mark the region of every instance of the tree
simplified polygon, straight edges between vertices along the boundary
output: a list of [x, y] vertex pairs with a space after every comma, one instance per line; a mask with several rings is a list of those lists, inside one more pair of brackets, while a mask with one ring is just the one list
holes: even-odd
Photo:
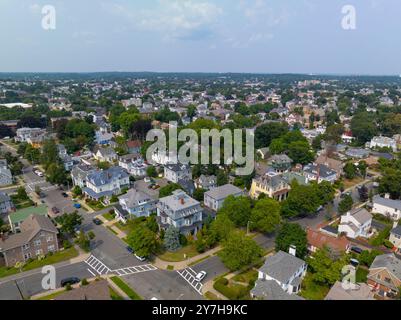
[[48, 166], [46, 173], [47, 179], [50, 183], [62, 185], [60, 184], [65, 184], [67, 180], [67, 175], [64, 166], [61, 164], [55, 163], [53, 163]]
[[372, 137], [376, 135], [378, 130], [375, 120], [375, 115], [367, 112], [359, 112], [352, 118], [351, 123], [351, 130], [358, 143], [363, 144], [372, 139]]
[[6, 137], [11, 137], [15, 136], [14, 132], [7, 126], [3, 124], [0, 124], [0, 139], [2, 139]]
[[172, 252], [176, 251], [181, 248], [180, 241], [180, 234], [179, 229], [171, 225], [172, 226], [169, 226], [164, 235], [164, 245], [167, 250]]
[[343, 125], [341, 124], [334, 124], [330, 126], [328, 126], [326, 131], [325, 134], [325, 141], [338, 144], [339, 143], [342, 141], [342, 136], [345, 130]]
[[322, 149], [322, 145], [323, 135], [319, 134], [316, 138], [313, 139], [312, 143], [312, 147], [316, 152]]
[[210, 226], [209, 233], [216, 241], [216, 242], [225, 241], [231, 233], [234, 230], [235, 226], [234, 224], [226, 214], [219, 213], [216, 218], [211, 224]]
[[79, 236], [78, 237], [77, 242], [81, 249], [82, 249], [86, 252], [89, 252], [90, 250], [90, 240], [87, 235], [83, 232], [80, 232]]
[[280, 251], [289, 252], [290, 246], [296, 246], [296, 256], [302, 259], [306, 256], [307, 252], [307, 235], [304, 229], [298, 224], [289, 223], [285, 223], [278, 232], [275, 243], [276, 245], [276, 251]]
[[17, 190], [17, 198], [20, 200], [28, 200], [29, 198], [25, 188], [21, 186]]
[[314, 157], [314, 153], [310, 150], [310, 146], [308, 142], [306, 141], [294, 141], [296, 142], [291, 142], [288, 146], [288, 155], [294, 162], [295, 163], [303, 164], [304, 165], [309, 163], [313, 161], [315, 156]]
[[188, 105], [187, 112], [187, 116], [192, 119], [196, 114], [196, 107], [194, 105], [190, 105], [189, 107]]
[[77, 185], [73, 188], [72, 192], [74, 196], [81, 196], [83, 192], [82, 191], [81, 187]]
[[60, 161], [58, 154], [58, 149], [56, 144], [54, 140], [50, 139], [46, 140], [43, 146], [41, 156], [41, 163], [45, 169], [46, 170], [51, 165], [53, 165], [59, 163]]
[[280, 204], [276, 200], [268, 198], [258, 200], [255, 206], [252, 210], [250, 219], [251, 223], [251, 228], [256, 229], [264, 233], [270, 233], [276, 230], [277, 226], [281, 223], [281, 214], [280, 216], [281, 209]]
[[334, 187], [330, 182], [326, 181], [322, 181], [319, 185], [315, 182], [314, 181], [311, 185], [312, 187], [315, 191], [317, 195], [320, 200], [319, 203], [320, 205], [324, 205], [334, 200], [336, 191]]
[[72, 235], [75, 233], [75, 228], [81, 225], [83, 220], [83, 216], [79, 215], [77, 211], [74, 212], [70, 214], [65, 214], [61, 216], [56, 219], [57, 221], [61, 226], [61, 231], [66, 233]]
[[367, 171], [368, 166], [366, 162], [364, 161], [360, 161], [358, 164], [357, 168], [359, 172], [359, 173], [365, 180]]
[[193, 194], [194, 195], [192, 195], [195, 200], [200, 201], [200, 202], [204, 200], [204, 195], [206, 191], [207, 190], [205, 190], [201, 188], [196, 188]]
[[389, 193], [392, 199], [400, 199], [401, 197], [401, 170], [397, 170], [392, 168], [387, 168], [383, 173], [383, 175], [379, 183], [379, 191], [382, 195], [383, 194]]
[[222, 207], [219, 212], [219, 214], [224, 214], [238, 227], [245, 227], [250, 219], [251, 207], [251, 200], [247, 197], [243, 196], [239, 197], [235, 197], [231, 195], [231, 196], [227, 197], [224, 202]]
[[291, 190], [287, 199], [283, 203], [282, 208], [282, 212], [283, 216], [287, 217], [306, 216], [310, 215], [315, 214], [318, 208], [321, 204], [319, 197], [317, 194], [315, 189], [311, 186], [295, 185]]
[[279, 138], [285, 134], [289, 131], [288, 124], [286, 123], [271, 122], [271, 123], [264, 124], [256, 128], [255, 133], [255, 148], [260, 148], [267, 147], [271, 144], [272, 140]]
[[264, 251], [258, 246], [256, 242], [248, 237], [242, 232], [233, 232], [223, 244], [223, 249], [218, 253], [224, 265], [232, 271], [238, 270], [244, 267], [252, 264], [257, 262], [261, 257]]
[[341, 280], [342, 276], [342, 271], [343, 267], [347, 264], [347, 259], [346, 254], [337, 259], [333, 260], [330, 256], [330, 252], [328, 248], [323, 249], [319, 250], [312, 255], [312, 257], [308, 258], [307, 261], [312, 273], [312, 280], [317, 283], [329, 286], [331, 286], [337, 281]]
[[175, 190], [181, 190], [182, 188], [181, 186], [175, 183], [172, 183], [160, 188], [159, 194], [159, 198], [168, 197], [168, 196], [172, 195]]
[[346, 195], [340, 202], [338, 206], [338, 210], [340, 214], [343, 214], [351, 210], [353, 205], [353, 200], [351, 196], [350, 195]]
[[144, 226], [139, 226], [135, 228], [129, 235], [127, 241], [130, 246], [134, 249], [136, 254], [141, 257], [148, 257], [156, 251], [158, 244], [157, 239], [157, 235], [155, 232]]
[[349, 162], [347, 162], [343, 169], [345, 177], [350, 180], [354, 179], [357, 173], [357, 168], [353, 163]]
[[153, 166], [149, 166], [146, 170], [146, 174], [150, 177], [154, 178], [157, 177], [158, 173], [157, 175], [157, 171], [155, 167]]
[[223, 170], [219, 170], [217, 174], [216, 181], [218, 186], [222, 186], [228, 183], [228, 179], [227, 175]]

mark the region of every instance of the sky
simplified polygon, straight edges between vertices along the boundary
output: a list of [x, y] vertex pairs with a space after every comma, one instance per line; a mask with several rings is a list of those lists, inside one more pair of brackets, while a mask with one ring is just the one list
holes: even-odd
[[[326, 74], [359, 74], [396, 75], [401, 74], [401, 18], [401, 0], [141, 0], [0, 0], [0, 72], [89, 72], [112, 71], [201, 72], [301, 73]], [[49, 21], [42, 10], [46, 4], [55, 8], [55, 29], [47, 30], [42, 27], [42, 20]], [[351, 5], [355, 10], [355, 29], [343, 29], [343, 19], [349, 12], [342, 12], [345, 5]]]

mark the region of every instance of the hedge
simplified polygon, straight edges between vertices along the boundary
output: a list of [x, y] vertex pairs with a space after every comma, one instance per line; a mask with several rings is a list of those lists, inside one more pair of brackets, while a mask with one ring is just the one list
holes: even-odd
[[228, 287], [228, 280], [225, 278], [219, 278], [214, 284], [214, 289], [216, 290], [231, 300], [238, 300], [242, 297], [246, 295], [248, 292], [247, 288], [243, 286], [238, 285], [234, 287]]

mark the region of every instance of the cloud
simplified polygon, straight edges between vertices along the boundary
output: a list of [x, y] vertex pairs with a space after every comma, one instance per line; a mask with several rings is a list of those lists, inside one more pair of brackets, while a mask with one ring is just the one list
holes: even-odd
[[136, 11], [124, 6], [117, 4], [112, 5], [111, 12], [127, 19], [139, 30], [146, 31], [156, 32], [161, 34], [165, 40], [200, 40], [211, 37], [215, 32], [215, 23], [222, 14], [223, 10], [215, 4], [207, 1], [183, 0], [159, 0], [156, 6], [150, 10], [140, 10]]

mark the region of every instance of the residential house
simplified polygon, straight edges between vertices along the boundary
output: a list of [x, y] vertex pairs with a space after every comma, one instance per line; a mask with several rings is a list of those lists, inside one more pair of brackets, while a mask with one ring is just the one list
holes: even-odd
[[147, 165], [139, 154], [129, 154], [119, 158], [119, 166], [125, 169], [130, 174], [134, 176], [141, 177], [147, 176], [146, 175], [146, 171], [148, 167], [148, 165]]
[[97, 160], [101, 162], [107, 162], [112, 163], [118, 160], [118, 156], [115, 151], [111, 148], [110, 147], [107, 147], [103, 148], [99, 148], [94, 157]]
[[372, 200], [373, 204], [372, 212], [377, 213], [394, 220], [397, 221], [401, 219], [401, 200], [394, 200], [390, 199], [389, 195], [384, 196], [386, 197], [382, 197], [379, 195], [375, 195]]
[[174, 183], [179, 183], [180, 180], [192, 180], [192, 172], [190, 166], [181, 164], [168, 164], [164, 166], [164, 175], [167, 180]]
[[128, 152], [132, 154], [139, 154], [141, 151], [142, 144], [140, 140], [129, 140], [131, 141], [127, 141], [126, 144]]
[[349, 240], [345, 237], [336, 237], [314, 230], [308, 228], [307, 232], [308, 248], [309, 252], [313, 253], [320, 249], [322, 249], [326, 247], [330, 249], [333, 254], [341, 254], [350, 250], [351, 244]]
[[372, 216], [366, 209], [362, 208], [356, 208], [346, 213], [345, 215], [341, 216], [341, 220], [340, 224], [338, 228], [338, 234], [344, 234], [348, 237], [354, 239], [359, 237], [368, 238], [372, 235], [371, 230], [372, 220]]
[[336, 172], [337, 176], [335, 177], [339, 180], [343, 173], [344, 164], [342, 161], [331, 158], [326, 155], [328, 154], [322, 154], [315, 160], [315, 164], [320, 165], [324, 165], [330, 169]]
[[27, 142], [30, 143], [27, 141], [33, 138], [36, 137], [43, 135], [46, 131], [46, 130], [39, 128], [18, 128], [16, 134], [15, 141], [20, 142]]
[[93, 167], [89, 165], [85, 165], [81, 164], [81, 165], [74, 166], [71, 172], [72, 181], [74, 186], [78, 186], [82, 188], [86, 187], [87, 176], [96, 171]]
[[118, 219], [124, 223], [126, 223], [129, 219], [141, 217], [147, 217], [156, 212], [156, 206], [158, 199], [141, 191], [134, 189], [130, 189], [127, 193], [119, 197], [119, 204], [115, 206], [115, 212]]
[[384, 254], [376, 257], [369, 269], [369, 271], [367, 283], [373, 290], [377, 295], [387, 298], [395, 298], [399, 292], [399, 288], [401, 287], [401, 260], [397, 258], [394, 254]]
[[10, 235], [9, 237], [4, 237], [0, 242], [0, 251], [4, 257], [6, 266], [13, 267], [18, 262], [24, 262], [42, 255], [46, 255], [51, 252], [57, 252], [59, 249], [57, 237], [58, 231], [49, 218], [45, 216], [32, 214], [23, 221], [20, 226], [20, 233]]
[[369, 150], [358, 148], [350, 148], [345, 151], [345, 155], [351, 158], [356, 159], [365, 159], [369, 157]]
[[208, 190], [210, 190], [216, 187], [217, 187], [217, 177], [213, 175], [208, 176], [206, 175], [202, 175], [197, 179], [195, 181], [195, 187], [199, 189]]
[[369, 144], [368, 142], [368, 147], [373, 149], [374, 148], [388, 148], [395, 152], [397, 151], [397, 144], [395, 140], [391, 138], [387, 137], [379, 136], [375, 136], [377, 137], [373, 137]]
[[337, 172], [331, 169], [327, 166], [323, 164], [309, 164], [303, 167], [303, 174], [307, 179], [309, 181], [316, 181], [319, 183], [326, 181], [333, 184], [337, 179]]
[[265, 160], [269, 158], [270, 156], [270, 149], [268, 147], [264, 147], [266, 148], [257, 149], [256, 154], [259, 155], [262, 160]]
[[100, 280], [98, 281], [94, 281], [89, 284], [85, 286], [80, 286], [79, 288], [75, 288], [71, 290], [63, 292], [55, 297], [54, 300], [65, 301], [80, 301], [86, 300], [105, 301], [112, 300], [110, 293], [110, 288], [107, 280]]
[[63, 164], [66, 171], [71, 171], [74, 165], [74, 162], [71, 156], [69, 156], [66, 149], [64, 145], [60, 144], [57, 145], [58, 151], [58, 155]]
[[119, 195], [124, 187], [129, 187], [130, 183], [128, 174], [125, 170], [120, 167], [116, 166], [117, 167], [112, 167], [106, 170], [96, 171], [92, 173], [87, 176], [86, 185], [83, 189], [84, 194], [89, 198], [96, 200], [103, 198], [109, 199], [113, 195]]
[[397, 250], [397, 251], [401, 253], [401, 225], [395, 225], [393, 229], [391, 230], [389, 240], [394, 246]]
[[263, 266], [259, 269], [258, 278], [254, 287], [251, 291], [251, 296], [254, 298], [266, 300], [284, 300], [301, 299], [297, 295], [301, 288], [301, 283], [307, 272], [307, 265], [305, 261], [296, 257], [296, 251], [295, 247], [290, 247], [290, 253], [288, 253], [281, 251], [267, 258]]
[[271, 167], [273, 167], [276, 171], [277, 173], [281, 173], [286, 172], [290, 170], [292, 166], [293, 160], [286, 155], [285, 154], [281, 154], [279, 155], [274, 155], [269, 159], [269, 163]]
[[21, 231], [21, 226], [24, 220], [25, 221], [30, 215], [48, 216], [48, 208], [45, 204], [40, 206], [32, 207], [21, 209], [13, 213], [9, 214], [8, 218], [11, 229], [12, 232], [16, 233]]
[[0, 167], [0, 187], [7, 186], [13, 184], [13, 176], [11, 172], [7, 167], [1, 166]]
[[191, 234], [195, 235], [202, 227], [203, 223], [203, 210], [199, 202], [189, 196], [181, 190], [175, 190], [173, 195], [159, 199], [157, 206], [157, 212], [159, 224], [163, 229], [167, 229], [171, 225], [179, 229], [182, 234], [186, 235]]
[[9, 195], [3, 192], [0, 192], [0, 213], [3, 214], [8, 213], [15, 210], [15, 207]]
[[300, 173], [298, 172], [292, 171], [290, 172], [286, 172], [281, 175], [282, 179], [286, 181], [288, 185], [292, 185], [290, 184], [295, 180], [300, 185], [307, 185], [309, 182], [307, 178]]
[[204, 194], [204, 202], [205, 206], [215, 211], [217, 211], [222, 207], [225, 200], [226, 199], [230, 196], [238, 197], [244, 195], [244, 191], [235, 186], [230, 184], [227, 184], [222, 186], [214, 188], [208, 191]]
[[112, 140], [114, 136], [113, 133], [108, 132], [103, 130], [97, 130], [95, 133], [95, 140], [97, 144], [102, 145], [109, 145]]
[[350, 300], [354, 301], [359, 300], [374, 300], [374, 294], [368, 284], [363, 283], [353, 284], [349, 288], [345, 288], [342, 282], [337, 281], [332, 287], [327, 295], [326, 294], [325, 300]]
[[281, 201], [285, 200], [288, 196], [289, 192], [291, 188], [290, 186], [281, 176], [277, 175], [273, 176], [266, 175], [258, 178], [253, 179], [250, 191], [250, 195], [253, 199], [257, 199], [261, 194], [264, 194], [271, 198]]

